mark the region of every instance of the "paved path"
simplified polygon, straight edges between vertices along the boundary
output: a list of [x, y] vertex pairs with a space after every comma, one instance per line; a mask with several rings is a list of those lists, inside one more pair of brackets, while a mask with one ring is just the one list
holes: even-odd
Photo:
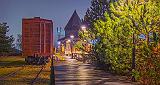
[[135, 84], [131, 84], [130, 81], [126, 80], [126, 78], [124, 77], [114, 76], [101, 70], [95, 69], [95, 67], [94, 67], [89, 64], [84, 63], [76, 61], [77, 60], [67, 58], [66, 61], [60, 61], [56, 63], [55, 64], [56, 83], [56, 85], [133, 85]]

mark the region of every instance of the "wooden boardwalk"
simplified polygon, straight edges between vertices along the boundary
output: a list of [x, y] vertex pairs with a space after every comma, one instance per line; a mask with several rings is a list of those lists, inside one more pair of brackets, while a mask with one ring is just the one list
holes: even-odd
[[56, 63], [55, 63], [56, 85], [135, 85], [133, 84], [125, 77], [112, 75], [109, 73], [107, 73], [101, 70], [99, 70], [92, 66], [92, 65], [81, 62], [79, 62], [74, 59], [67, 58], [66, 61], [60, 61]]

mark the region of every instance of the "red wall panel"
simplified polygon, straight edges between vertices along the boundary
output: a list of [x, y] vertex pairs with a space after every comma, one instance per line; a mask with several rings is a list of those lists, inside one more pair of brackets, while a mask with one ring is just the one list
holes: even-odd
[[48, 20], [39, 18], [35, 17], [37, 18], [23, 19], [22, 22], [22, 54], [25, 56], [33, 56], [35, 54], [43, 55], [47, 55], [52, 54], [53, 50], [52, 52], [53, 46], [53, 24], [51, 20]]

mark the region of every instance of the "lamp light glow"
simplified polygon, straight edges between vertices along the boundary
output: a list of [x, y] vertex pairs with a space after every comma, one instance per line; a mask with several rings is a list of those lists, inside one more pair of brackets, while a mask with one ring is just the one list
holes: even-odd
[[84, 25], [82, 25], [81, 28], [83, 31], [86, 31], [86, 26]]
[[73, 39], [74, 37], [74, 35], [71, 35], [70, 38]]
[[60, 43], [62, 42], [58, 41], [58, 45], [62, 44]]

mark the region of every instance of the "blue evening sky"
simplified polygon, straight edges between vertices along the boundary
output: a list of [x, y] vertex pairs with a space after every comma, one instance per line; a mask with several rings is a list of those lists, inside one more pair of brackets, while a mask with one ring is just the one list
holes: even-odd
[[[44, 18], [53, 20], [54, 24], [54, 33], [56, 32], [56, 28], [59, 27], [60, 27], [64, 28], [67, 23], [67, 22], [73, 13], [75, 9], [77, 12], [81, 19], [84, 16], [87, 9], [88, 7], [89, 9], [91, 0], [0, 0], [0, 22], [7, 22], [10, 28], [9, 35], [14, 35], [15, 39], [17, 36], [17, 34], [21, 34], [21, 26], [22, 18], [31, 18], [36, 16]], [[56, 35], [55, 33], [54, 35]]]

